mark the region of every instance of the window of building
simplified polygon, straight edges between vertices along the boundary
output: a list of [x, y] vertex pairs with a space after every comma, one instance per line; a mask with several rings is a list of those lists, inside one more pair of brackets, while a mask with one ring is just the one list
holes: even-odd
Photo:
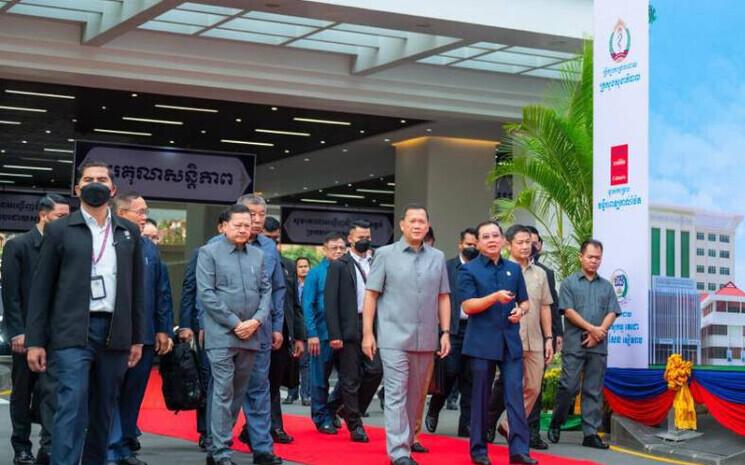
[[708, 273], [711, 274], [716, 274], [716, 267], [714, 266], [709, 266], [708, 269]]
[[690, 278], [690, 233], [687, 231], [680, 231], [680, 243], [681, 265], [680, 276], [683, 278]]
[[651, 258], [651, 270], [652, 276], [659, 276], [661, 271], [661, 232], [659, 228], [652, 228], [651, 233], [651, 247], [652, 251]]
[[730, 269], [727, 267], [720, 267], [720, 275], [727, 276], [731, 275], [730, 274]]
[[697, 290], [704, 290], [705, 288], [705, 283], [701, 282], [696, 282]]
[[709, 249], [708, 252], [708, 256], [711, 257], [716, 258], [717, 254], [716, 255], [716, 250], [713, 249]]
[[730, 259], [730, 252], [727, 250], [720, 250], [719, 255], [720, 258]]
[[715, 240], [716, 242], [716, 234], [712, 233], [709, 233], [708, 236], [708, 241], [714, 242]]
[[696, 255], [699, 256], [704, 256], [705, 254], [705, 249], [703, 248], [697, 248]]
[[675, 230], [668, 229], [666, 232], [666, 276], [671, 277], [676, 276], [675, 269], [676, 265], [675, 254], [675, 247], [676, 237]]
[[719, 237], [720, 242], [724, 243], [728, 243], [730, 242], [730, 238], [729, 235], [726, 235], [720, 234]]
[[703, 265], [697, 265], [696, 268], [696, 272], [699, 273], [705, 273], [705, 266]]
[[[713, 312], [713, 306], [714, 305], [710, 304], [706, 306], [705, 306], [703, 310], [703, 316], [705, 316]], [[701, 284], [701, 288], [703, 291], [704, 285], [704, 283], [699, 283], [697, 284]]]
[[727, 312], [730, 313], [740, 313], [740, 303], [738, 302], [728, 302], [727, 305]]
[[703, 349], [705, 359], [706, 358], [711, 359], [726, 359], [727, 348], [723, 347], [711, 347]]
[[717, 289], [716, 284], [714, 283], [708, 283], [707, 289], [710, 291], [716, 291]]
[[725, 284], [719, 284], [719, 289], [721, 289], [725, 287]]
[[699, 240], [705, 240], [705, 234], [702, 232], [697, 232], [696, 235], [696, 239]]

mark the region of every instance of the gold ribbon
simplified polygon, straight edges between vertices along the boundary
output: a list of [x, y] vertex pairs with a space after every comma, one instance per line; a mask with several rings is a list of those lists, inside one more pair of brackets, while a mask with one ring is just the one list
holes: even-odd
[[697, 424], [694, 401], [691, 393], [688, 387], [688, 380], [692, 372], [692, 362], [686, 361], [678, 354], [672, 354], [668, 359], [664, 375], [668, 385], [668, 389], [676, 391], [673, 405], [675, 417], [675, 428], [681, 430], [697, 430]]

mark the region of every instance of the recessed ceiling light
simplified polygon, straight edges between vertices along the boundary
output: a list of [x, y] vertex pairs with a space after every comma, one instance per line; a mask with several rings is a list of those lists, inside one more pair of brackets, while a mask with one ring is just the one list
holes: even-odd
[[337, 204], [337, 201], [333, 200], [316, 199], [302, 198], [300, 200], [301, 202], [312, 203], [334, 204]]
[[349, 151], [348, 150], [347, 148], [343, 148], [342, 151], [343, 152], [345, 153]]
[[387, 190], [375, 189], [359, 188], [355, 190], [358, 192], [368, 193], [379, 194], [395, 194], [395, 192], [393, 191]]
[[321, 144], [325, 144], [326, 143], [325, 140], [321, 140], [320, 142]]
[[48, 111], [45, 109], [34, 108], [24, 107], [20, 107], [10, 106], [0, 105], [0, 110], [18, 111], [35, 112], [41, 113], [45, 113]]
[[126, 116], [122, 116], [122, 120], [129, 121], [141, 122], [150, 123], [170, 125], [183, 125], [183, 122], [179, 121], [169, 120], [165, 120], [146, 118]]
[[384, 142], [390, 142], [391, 140], [392, 139], [386, 138], [385, 137]]
[[0, 179], [0, 183], [3, 184], [15, 184], [15, 181], [11, 180], [8, 180]]
[[52, 171], [52, 168], [48, 167], [29, 166], [21, 165], [3, 165], [3, 168], [16, 169], [23, 169], [41, 171]]
[[294, 117], [293, 120], [300, 122], [317, 123], [322, 124], [339, 125], [350, 126], [351, 122], [332, 120], [328, 120], [309, 118]]
[[45, 130], [46, 135], [47, 134], [51, 134], [51, 130]]
[[275, 170], [275, 167], [273, 166], [269, 166], [269, 168], [267, 169], [271, 170]]
[[372, 199], [373, 204], [374, 203], [377, 203], [377, 200], [376, 199]]
[[382, 203], [378, 205], [382, 207], [395, 208], [395, 205], [393, 204], [386, 204]]
[[236, 144], [248, 145], [261, 146], [273, 147], [275, 145], [272, 143], [263, 142], [247, 141], [242, 140], [224, 139], [219, 140], [223, 143]]
[[306, 162], [309, 162], [311, 160], [308, 158], [304, 158], [305, 163]]
[[205, 134], [208, 132], [205, 130], [201, 130], [201, 132], [200, 130], [201, 134]]
[[67, 139], [67, 142], [73, 142], [76, 140], [74, 139], [71, 138]]
[[5, 92], [11, 94], [23, 95], [44, 97], [66, 99], [75, 99], [75, 96], [58, 94], [44, 93], [39, 93], [35, 92], [25, 91], [6, 89]]
[[73, 118], [72, 121], [73, 123], [77, 123], [77, 119], [75, 118]]
[[431, 133], [432, 131], [432, 129], [431, 128], [427, 128], [426, 131], [426, 132]]
[[401, 119], [400, 121], [403, 125], [404, 123], [405, 125], [406, 121], [405, 119]]
[[339, 184], [340, 182], [337, 180], [334, 181], [335, 184]]
[[107, 107], [105, 106], [101, 106], [102, 111], [103, 110], [107, 110]]
[[350, 183], [347, 184], [348, 187], [352, 187], [352, 184]]
[[153, 105], [157, 108], [178, 110], [185, 111], [205, 112], [212, 113], [218, 113], [218, 110], [214, 109], [194, 107], [189, 107], [172, 105], [158, 104]]
[[136, 93], [132, 93], [131, 96], [134, 97], [138, 97], [138, 94]]
[[319, 193], [323, 193], [323, 189], [319, 189], [318, 191]]
[[4, 153], [7, 151], [4, 149], [0, 149], [0, 153]]
[[11, 125], [19, 125], [22, 123], [17, 121], [0, 120], [0, 124]]
[[285, 154], [289, 154], [290, 152], [290, 150], [289, 149], [285, 149], [284, 152]]
[[73, 162], [72, 160], [68, 160], [58, 159], [57, 161], [60, 163], [72, 164]]
[[347, 194], [333, 194], [329, 193], [331, 194], [325, 194], [329, 197], [341, 198], [358, 199], [363, 199], [366, 197], [361, 195]]
[[66, 153], [74, 153], [74, 151], [69, 149], [64, 149], [48, 148], [46, 147], [42, 150], [46, 152]]
[[22, 145], [23, 144], [27, 144], [27, 140], [21, 140]]
[[170, 144], [174, 144], [176, 142], [174, 140], [170, 140], [169, 142]]
[[0, 172], [0, 176], [17, 177], [30, 178], [34, 176], [30, 174], [20, 173], [12, 173]]
[[369, 177], [375, 177], [375, 176], [372, 172], [371, 174], [370, 172]]
[[360, 132], [359, 130], [360, 134], [365, 134], [365, 130], [360, 130]]
[[241, 118], [237, 118], [234, 120], [238, 123], [241, 123], [242, 121], [242, 119]]
[[396, 185], [396, 183], [394, 182], [388, 182], [387, 185], [391, 187], [395, 187]]
[[141, 136], [148, 137], [153, 135], [147, 132], [127, 131], [123, 130], [105, 129], [98, 128], [94, 128], [94, 132], [106, 133], [117, 134], [128, 135]]
[[265, 129], [255, 129], [255, 132], [264, 133], [275, 134], [295, 136], [300, 136], [307, 137], [311, 135], [310, 133], [302, 132], [285, 131], [281, 130]]
[[279, 109], [276, 107], [271, 107], [272, 112], [273, 111], [277, 111]]
[[304, 185], [303, 190], [308, 190], [308, 188], [309, 187], [305, 186]]

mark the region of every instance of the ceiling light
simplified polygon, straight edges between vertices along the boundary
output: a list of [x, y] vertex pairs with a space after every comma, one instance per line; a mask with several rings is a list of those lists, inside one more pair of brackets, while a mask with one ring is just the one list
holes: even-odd
[[234, 120], [238, 123], [241, 123], [242, 121], [242, 119], [241, 118], [237, 118]]
[[406, 120], [405, 119], [401, 119], [400, 122], [400, 123], [405, 124], [406, 122]]
[[169, 120], [164, 120], [145, 118], [127, 116], [123, 116], [121, 120], [132, 121], [150, 123], [162, 124], [171, 125], [183, 125], [183, 122], [179, 121]]
[[396, 185], [396, 183], [394, 182], [388, 182], [387, 185], [391, 187], [395, 187]]
[[56, 94], [46, 93], [39, 93], [35, 92], [6, 89], [5, 92], [10, 94], [25, 95], [34, 96], [55, 98], [66, 99], [75, 99], [75, 96], [67, 95]]
[[205, 130], [201, 130], [201, 132], [200, 130], [201, 134], [205, 134], [208, 132]]
[[72, 121], [73, 123], [77, 123], [77, 119], [75, 118], [73, 118]]
[[72, 164], [74, 162], [71, 160], [66, 160], [58, 159], [57, 161], [60, 163]]
[[157, 104], [153, 105], [157, 108], [168, 109], [187, 111], [203, 112], [214, 113], [218, 113], [218, 110], [214, 109], [194, 107], [189, 107], [172, 105]]
[[138, 94], [136, 93], [132, 93], [131, 96], [134, 97], [138, 97]]
[[307, 137], [311, 135], [310, 133], [302, 132], [284, 131], [280, 130], [264, 129], [255, 129], [255, 132], [264, 133], [275, 134], [295, 136], [300, 136]]
[[334, 204], [337, 204], [337, 201], [333, 200], [314, 199], [302, 198], [300, 200], [301, 202], [312, 203]]
[[5, 184], [15, 184], [15, 181], [11, 180], [4, 180], [0, 179], [0, 183]]
[[22, 123], [17, 121], [0, 120], [0, 124], [13, 125], [19, 125]]
[[309, 162], [311, 160], [308, 158], [304, 158], [305, 163], [306, 162]]
[[365, 134], [365, 130], [360, 130], [360, 132], [359, 130], [360, 134]]
[[304, 189], [302, 190], [308, 190], [308, 187], [306, 186], [302, 188]]
[[94, 132], [107, 133], [116, 134], [131, 135], [148, 137], [153, 135], [151, 133], [145, 132], [128, 131], [120, 130], [106, 129], [94, 128]]
[[102, 111], [103, 110], [107, 110], [107, 107], [105, 106], [101, 106]]
[[355, 190], [358, 192], [368, 193], [379, 194], [395, 194], [395, 192], [393, 191], [388, 190], [370, 189], [363, 188], [359, 188]]
[[376, 176], [372, 173], [370, 173], [369, 176], [369, 177], [373, 178], [371, 177], [375, 177]]
[[24, 166], [26, 165], [3, 165], [3, 168], [16, 169], [24, 169], [40, 171], [52, 171], [52, 168], [46, 167]]
[[361, 195], [345, 194], [325, 194], [329, 197], [343, 198], [354, 199], [363, 199], [366, 197]]
[[426, 132], [431, 133], [432, 131], [432, 129], [431, 128], [427, 128], [426, 131]]
[[325, 140], [321, 140], [320, 142], [321, 144], [325, 144], [326, 143]]
[[392, 139], [386, 138], [385, 137], [384, 142], [390, 142], [391, 140]]
[[0, 153], [4, 153], [3, 154], [7, 151], [4, 149], [0, 149]]
[[342, 151], [342, 152], [347, 153], [348, 151], [348, 149], [347, 148], [343, 148]]
[[75, 141], [75, 139], [70, 138], [66, 140], [68, 141], [66, 142], [71, 142], [71, 143]]
[[249, 145], [262, 146], [273, 147], [274, 145], [273, 143], [261, 142], [248, 141], [228, 139], [221, 139], [220, 142], [225, 143], [236, 144]]
[[350, 126], [351, 122], [331, 120], [324, 120], [320, 119], [308, 118], [294, 117], [293, 120], [300, 122], [317, 123], [322, 124], [339, 125]]
[[379, 203], [379, 206], [384, 207], [395, 208], [395, 205], [393, 204], [385, 204], [381, 203], [380, 205]]
[[43, 150], [46, 152], [66, 153], [74, 153], [74, 151], [69, 149], [63, 149], [49, 148], [45, 147]]
[[0, 110], [21, 111], [33, 112], [46, 113], [47, 111], [46, 109], [42, 109], [25, 107], [20, 107], [10, 106], [0, 105]]
[[269, 166], [269, 168], [267, 169], [271, 170], [275, 170], [275, 167], [273, 166]]
[[23, 144], [27, 144], [27, 140], [22, 140], [21, 143]]
[[170, 144], [174, 144], [176, 142], [174, 140], [170, 140], [169, 142]]
[[51, 130], [45, 130], [46, 135], [47, 134], [51, 134]]
[[34, 176], [30, 174], [20, 173], [12, 173], [0, 172], [0, 176], [17, 177], [30, 178]]
[[290, 152], [290, 150], [289, 149], [285, 149], [284, 152], [285, 154], [289, 154]]
[[277, 111], [279, 109], [276, 107], [271, 107], [272, 112], [273, 111]]

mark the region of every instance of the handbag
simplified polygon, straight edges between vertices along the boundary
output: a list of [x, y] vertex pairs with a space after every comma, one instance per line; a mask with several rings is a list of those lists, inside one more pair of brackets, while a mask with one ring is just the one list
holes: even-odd
[[437, 395], [449, 395], [445, 392], [446, 376], [446, 366], [445, 359], [440, 358], [439, 356], [435, 354], [434, 364], [428, 390], [428, 394]]

